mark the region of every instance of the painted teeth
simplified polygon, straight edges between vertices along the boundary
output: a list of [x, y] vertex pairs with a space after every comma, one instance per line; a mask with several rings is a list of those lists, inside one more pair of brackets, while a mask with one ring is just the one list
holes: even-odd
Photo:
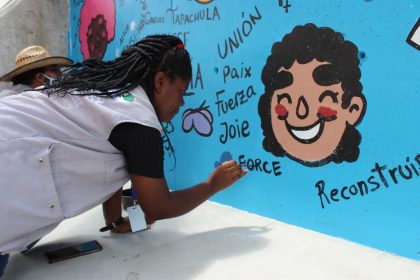
[[298, 138], [304, 140], [309, 140], [315, 137], [318, 133], [320, 129], [320, 122], [313, 127], [307, 130], [295, 130], [291, 129], [291, 132]]

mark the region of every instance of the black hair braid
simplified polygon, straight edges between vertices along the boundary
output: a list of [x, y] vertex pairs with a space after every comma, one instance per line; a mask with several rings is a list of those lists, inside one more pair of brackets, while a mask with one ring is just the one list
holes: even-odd
[[[183, 42], [177, 37], [169, 35], [153, 35], [147, 37], [123, 50], [120, 57], [110, 61], [104, 61], [94, 58], [90, 58], [82, 62], [76, 63], [69, 66], [64, 70], [61, 78], [50, 85], [47, 92], [50, 93], [88, 95], [93, 95], [105, 97], [113, 97], [118, 96], [132, 89], [141, 84], [146, 86], [146, 90], [150, 98], [152, 94], [147, 88], [151, 89], [151, 82], [155, 73], [162, 67], [164, 71], [175, 73], [186, 79], [191, 79], [191, 64], [188, 52], [182, 47], [177, 46]], [[177, 69], [170, 69], [175, 67], [164, 61], [172, 50], [179, 50], [183, 52], [182, 56], [177, 64], [183, 64]]]
[[[46, 94], [56, 93], [60, 95], [70, 94], [85, 95], [92, 95], [104, 97], [116, 97], [140, 85], [143, 86], [150, 100], [153, 101], [153, 85], [154, 75], [159, 71], [166, 72], [171, 80], [175, 75], [187, 81], [191, 80], [192, 74], [191, 60], [188, 52], [184, 47], [182, 42], [178, 37], [169, 35], [151, 35], [123, 50], [120, 57], [110, 61], [103, 61], [95, 58], [91, 58], [84, 61], [70, 65], [63, 72], [62, 77], [47, 88]], [[176, 158], [174, 148], [164, 127], [162, 126], [169, 143], [170, 151], [174, 158], [173, 170], [176, 165]]]

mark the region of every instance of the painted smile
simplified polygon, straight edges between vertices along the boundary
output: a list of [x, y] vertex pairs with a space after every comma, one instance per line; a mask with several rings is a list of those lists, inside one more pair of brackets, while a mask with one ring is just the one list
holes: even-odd
[[320, 137], [323, 131], [324, 127], [324, 122], [320, 119], [319, 119], [313, 124], [308, 126], [302, 127], [296, 127], [292, 126], [285, 121], [285, 124], [288, 131], [293, 137], [297, 141], [305, 144], [309, 144], [314, 142], [318, 140]]

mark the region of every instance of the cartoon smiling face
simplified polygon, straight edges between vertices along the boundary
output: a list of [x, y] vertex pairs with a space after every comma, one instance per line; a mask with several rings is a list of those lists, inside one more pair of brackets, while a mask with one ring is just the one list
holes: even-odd
[[287, 151], [288, 155], [296, 159], [307, 162], [319, 162], [331, 156], [339, 145], [347, 125], [354, 125], [359, 118], [364, 105], [362, 98], [353, 98], [352, 106], [346, 109], [342, 109], [343, 90], [340, 84], [327, 75], [331, 73], [328, 63], [322, 63], [314, 59], [310, 62], [305, 64], [294, 63], [291, 68], [287, 70], [283, 68], [279, 69], [279, 76], [289, 76], [285, 78], [293, 83], [284, 85], [285, 87], [275, 90], [271, 100], [271, 122], [274, 135], [279, 144]]
[[360, 123], [363, 118], [366, 108], [366, 101], [362, 91], [362, 86], [359, 80], [361, 76], [357, 54], [357, 47], [349, 41], [345, 41], [342, 34], [326, 27], [319, 28], [312, 24], [295, 27], [293, 31], [285, 36], [282, 41], [274, 43], [271, 54], [268, 58], [262, 73], [262, 80], [265, 86], [265, 93], [260, 97], [258, 110], [264, 135], [263, 144], [264, 149], [276, 156], [286, 156], [307, 166], [320, 166], [332, 161], [339, 163], [345, 161], [352, 162], [358, 159], [361, 136], [355, 127]]

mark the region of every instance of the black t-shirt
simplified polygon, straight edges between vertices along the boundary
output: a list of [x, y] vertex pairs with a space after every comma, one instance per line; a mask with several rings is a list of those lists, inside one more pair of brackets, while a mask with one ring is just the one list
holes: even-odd
[[136, 123], [121, 123], [114, 127], [108, 139], [112, 145], [123, 153], [127, 163], [127, 170], [129, 174], [155, 178], [164, 178], [163, 161], [164, 156], [163, 145], [163, 141], [160, 133], [157, 129], [149, 127]]

